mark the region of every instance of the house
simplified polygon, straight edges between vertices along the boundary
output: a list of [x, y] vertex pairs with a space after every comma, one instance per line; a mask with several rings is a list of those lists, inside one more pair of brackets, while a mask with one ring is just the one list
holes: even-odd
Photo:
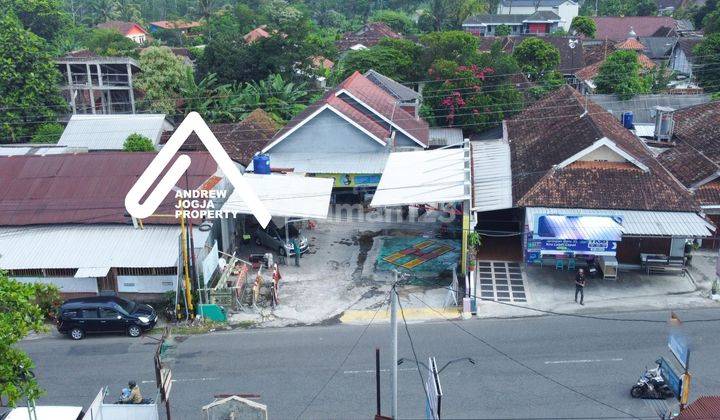
[[[600, 69], [605, 62], [605, 60], [594, 63], [582, 68], [573, 74], [582, 93], [593, 93], [596, 87], [594, 80], [599, 73]], [[641, 67], [641, 72], [644, 73], [654, 70], [657, 66], [655, 62], [641, 52], [637, 51], [637, 47], [633, 48], [627, 48], [629, 50], [635, 50], [638, 54], [638, 61]], [[624, 46], [629, 47], [628, 42]], [[638, 46], [642, 49], [642, 45]], [[620, 49], [626, 49], [624, 48], [617, 48]]]
[[549, 34], [558, 29], [561, 19], [555, 12], [549, 11], [540, 11], [530, 14], [483, 14], [470, 16], [463, 22], [462, 26], [464, 30], [478, 36], [494, 36], [498, 26], [503, 25], [510, 27], [510, 35], [533, 34]]
[[553, 12], [560, 17], [560, 21], [559, 26], [569, 32], [573, 18], [579, 15], [579, 3], [571, 0], [503, 0], [498, 3], [497, 12], [498, 15], [511, 14], [530, 15], [536, 12], [543, 11]]
[[56, 60], [56, 65], [61, 75], [60, 86], [73, 114], [134, 114], [136, 110], [135, 93], [133, 87], [133, 78], [140, 70], [139, 64], [135, 59], [127, 57], [101, 57], [85, 50], [68, 54]]
[[[268, 113], [258, 108], [252, 112], [239, 123], [216, 123], [208, 125], [211, 130], [232, 160], [246, 167], [251, 163], [254, 155], [260, 152], [269, 144], [272, 137], [278, 130], [278, 126]], [[184, 143], [180, 150], [189, 151], [206, 151], [205, 147], [194, 132]], [[165, 143], [173, 132], [164, 132], [161, 144]]]
[[96, 26], [97, 28], [114, 30], [121, 33], [124, 36], [139, 44], [144, 44], [148, 39], [148, 32], [143, 27], [136, 23], [123, 21], [110, 21], [101, 23]]
[[668, 137], [661, 142], [666, 144], [660, 151], [658, 159], [685, 187], [692, 191], [703, 210], [714, 223], [720, 223], [720, 103], [713, 101], [705, 103], [678, 109], [668, 114], [671, 130]]
[[198, 34], [203, 23], [195, 21], [183, 21], [179, 20], [175, 21], [162, 20], [149, 23], [149, 29], [151, 33], [155, 33], [161, 30], [174, 31], [187, 36], [192, 36]]
[[[268, 145], [263, 148], [262, 152], [269, 155], [271, 167], [307, 174], [313, 176], [335, 178], [335, 195], [345, 193], [352, 194], [359, 190], [372, 189], [377, 185], [390, 151], [424, 149], [429, 145], [429, 128], [427, 122], [403, 109], [396, 98], [363, 74], [356, 72], [292, 119], [288, 124], [275, 134]], [[248, 170], [254, 170], [251, 164]]]
[[[157, 154], [115, 152], [0, 157], [0, 235], [6, 240], [0, 241], [0, 267], [19, 281], [57, 284], [64, 297], [92, 295], [104, 290], [112, 290], [136, 299], [156, 299], [166, 292], [176, 290], [181, 256], [179, 244], [180, 228], [175, 217], [154, 216], [143, 220], [142, 225], [127, 215], [124, 202], [127, 192]], [[209, 153], [187, 152], [192, 160], [186, 176], [180, 182], [180, 187], [188, 189], [199, 188], [217, 172], [217, 166]], [[209, 233], [193, 227], [196, 259], [202, 262]], [[176, 202], [172, 194], [162, 202], [156, 214], [172, 214]]]
[[[573, 250], [578, 254], [617, 259], [621, 267], [639, 266], [642, 253], [658, 253], [682, 258], [687, 238], [708, 237], [713, 226], [698, 215], [701, 209], [695, 198], [653, 155], [643, 142], [627, 129], [612, 115], [566, 84], [505, 122], [502, 141], [509, 145], [512, 176], [512, 206], [524, 210], [523, 254], [529, 264]], [[606, 227], [593, 232], [586, 231], [578, 236], [564, 236], [555, 229], [547, 229], [548, 225], [562, 226], [575, 223], [588, 216], [588, 221]]]
[[[558, 69], [563, 75], [568, 76], [572, 75], [578, 69], [585, 66], [584, 49], [583, 43], [576, 37], [554, 37], [543, 37], [542, 40], [551, 44], [557, 48], [560, 54], [560, 62]], [[524, 40], [529, 37], [533, 37], [538, 35], [523, 35], [519, 36], [495, 37], [481, 37], [479, 40], [479, 50], [483, 52], [490, 52], [493, 45], [496, 41], [501, 42], [501, 46], [505, 52], [511, 54], [518, 45]]]
[[704, 40], [700, 37], [683, 37], [678, 39], [671, 53], [670, 64], [670, 68], [674, 71], [682, 74], [688, 77], [693, 77], [693, 68], [695, 64], [696, 55], [694, 52], [694, 47]]
[[341, 53], [351, 50], [356, 50], [369, 48], [379, 43], [382, 38], [392, 38], [399, 39], [404, 37], [402, 35], [394, 31], [386, 24], [382, 22], [372, 22], [366, 24], [360, 29], [356, 31], [343, 34], [342, 38], [336, 42], [336, 46]]
[[617, 41], [621, 42], [627, 39], [629, 33], [633, 32], [639, 37], [671, 37], [676, 35], [677, 27], [677, 22], [672, 17], [660, 16], [636, 16], [622, 17], [609, 16], [605, 17], [592, 17], [596, 25], [596, 39]]
[[370, 68], [364, 75], [366, 78], [392, 96], [398, 101], [400, 107], [404, 110], [417, 118], [419, 115], [419, 110], [421, 103], [421, 97], [420, 93]]
[[262, 25], [253, 29], [243, 36], [244, 41], [248, 44], [253, 43], [260, 39], [268, 38], [272, 35], [266, 30], [267, 25]]
[[160, 142], [162, 134], [173, 129], [173, 127], [164, 114], [134, 114], [130, 115], [73, 115], [70, 119], [58, 142], [58, 146], [94, 151], [107, 150], [122, 150], [126, 139], [133, 134], [139, 134], [150, 139], [156, 147]]

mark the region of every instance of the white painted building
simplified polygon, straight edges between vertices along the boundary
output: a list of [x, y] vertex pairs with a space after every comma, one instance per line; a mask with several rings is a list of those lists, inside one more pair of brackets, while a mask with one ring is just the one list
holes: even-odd
[[497, 14], [513, 14], [530, 15], [539, 11], [550, 11], [556, 13], [561, 19], [559, 26], [569, 32], [570, 26], [574, 17], [578, 16], [579, 12], [579, 3], [571, 0], [502, 0], [498, 5]]

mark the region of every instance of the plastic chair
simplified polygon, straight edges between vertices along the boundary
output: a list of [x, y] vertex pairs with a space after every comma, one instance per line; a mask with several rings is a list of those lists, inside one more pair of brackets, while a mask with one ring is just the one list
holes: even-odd
[[563, 270], [564, 268], [564, 261], [561, 259], [557, 258], [555, 262], [555, 266], [556, 270]]
[[567, 267], [569, 271], [574, 271], [576, 268], [576, 262], [574, 258], [572, 258], [568, 260], [568, 267]]

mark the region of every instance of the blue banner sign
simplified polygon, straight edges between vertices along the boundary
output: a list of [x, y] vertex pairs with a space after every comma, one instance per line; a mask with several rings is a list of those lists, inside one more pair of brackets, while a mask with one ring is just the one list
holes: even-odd
[[681, 394], [682, 382], [680, 378], [674, 370], [668, 361], [661, 357], [659, 360], [661, 370], [661, 374], [663, 378], [667, 383], [670, 388], [675, 394], [676, 398], [680, 398]]
[[613, 256], [616, 254], [617, 246], [617, 241], [597, 240], [567, 239], [534, 239], [528, 238], [526, 251], [527, 253], [527, 260], [531, 262], [539, 258], [543, 251], [554, 254], [577, 254], [594, 255]]
[[683, 368], [687, 370], [688, 368], [690, 353], [690, 349], [686, 338], [678, 332], [674, 331], [669, 334], [668, 339], [668, 346], [671, 351]]

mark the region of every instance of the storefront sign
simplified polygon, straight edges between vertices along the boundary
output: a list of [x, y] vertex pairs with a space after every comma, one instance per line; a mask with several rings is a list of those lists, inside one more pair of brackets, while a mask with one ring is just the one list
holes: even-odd
[[682, 383], [681, 379], [673, 369], [671, 365], [668, 361], [661, 357], [659, 361], [660, 363], [661, 375], [666, 382], [670, 388], [675, 394], [676, 398], [680, 399], [682, 394], [681, 395], [682, 387]]
[[334, 187], [354, 187], [377, 186], [380, 181], [381, 174], [316, 174], [317, 177], [334, 178]]
[[554, 239], [537, 239], [527, 238], [526, 256], [527, 261], [531, 262], [539, 259], [543, 252], [550, 254], [556, 254], [558, 255], [566, 253], [590, 255], [603, 256], [616, 256], [617, 242], [613, 241], [597, 240]]
[[668, 346], [671, 351], [683, 368], [688, 369], [690, 354], [690, 349], [686, 339], [683, 335], [676, 331], [669, 333], [668, 342]]

